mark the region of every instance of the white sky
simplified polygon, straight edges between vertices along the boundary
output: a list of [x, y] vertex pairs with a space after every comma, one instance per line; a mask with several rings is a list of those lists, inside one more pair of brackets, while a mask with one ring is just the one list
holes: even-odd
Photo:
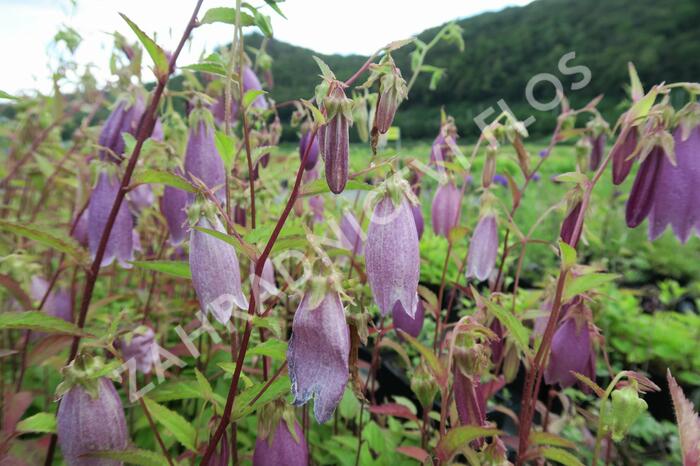
[[[84, 37], [75, 57], [81, 65], [94, 64], [93, 72], [101, 81], [109, 78], [109, 58], [113, 40], [109, 33], [116, 30], [133, 42], [136, 38], [117, 12], [122, 12], [149, 34], [156, 34], [158, 43], [167, 50], [174, 49], [195, 4], [194, 0], [78, 0], [75, 9], [69, 0], [0, 0], [0, 58], [3, 64], [0, 74], [0, 90], [13, 93], [38, 89], [47, 93], [50, 89], [50, 71], [47, 65], [51, 40], [62, 24], [72, 27]], [[324, 53], [368, 54], [392, 41], [410, 36], [453, 19], [501, 9], [507, 6], [528, 4], [532, 0], [430, 0], [426, 2], [413, 0], [288, 0], [280, 5], [288, 19], [284, 20], [269, 9], [264, 9], [272, 18], [275, 38]], [[210, 52], [215, 46], [231, 41], [232, 25], [214, 24], [195, 29], [191, 43], [185, 49], [178, 62], [183, 65], [196, 62], [203, 51]], [[216, 6], [235, 6], [235, 0], [205, 0], [200, 18], [207, 9]], [[150, 58], [144, 57], [144, 64], [150, 64]]]

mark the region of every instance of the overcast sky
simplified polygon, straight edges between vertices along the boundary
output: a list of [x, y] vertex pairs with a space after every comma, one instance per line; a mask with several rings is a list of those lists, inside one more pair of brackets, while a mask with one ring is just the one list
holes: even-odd
[[[50, 71], [46, 64], [51, 51], [48, 46], [60, 26], [64, 24], [77, 30], [84, 39], [76, 54], [80, 65], [94, 64], [94, 74], [101, 80], [109, 79], [108, 62], [113, 41], [109, 33], [117, 30], [132, 41], [136, 38], [117, 13], [123, 12], [146, 32], [157, 35], [157, 42], [166, 49], [173, 50], [195, 3], [193, 0], [78, 0], [75, 8], [69, 0], [0, 0], [0, 40], [3, 66], [0, 75], [0, 89], [12, 93], [37, 89], [47, 92], [50, 88]], [[288, 20], [283, 19], [266, 7], [266, 13], [272, 16], [275, 38], [324, 53], [368, 54], [392, 41], [410, 36], [453, 19], [470, 16], [486, 11], [497, 11], [507, 6], [528, 4], [529, 0], [372, 0], [288, 0], [280, 5]], [[210, 52], [215, 46], [231, 41], [232, 26], [214, 23], [194, 30], [193, 39], [179, 59], [180, 64], [195, 63], [203, 51]], [[216, 6], [235, 6], [235, 0], [204, 0], [203, 11]]]

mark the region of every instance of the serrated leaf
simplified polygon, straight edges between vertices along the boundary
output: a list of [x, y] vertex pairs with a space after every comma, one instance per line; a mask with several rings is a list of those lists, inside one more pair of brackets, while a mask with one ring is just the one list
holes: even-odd
[[132, 179], [133, 184], [165, 184], [165, 185], [183, 190], [187, 192], [194, 193], [198, 191], [189, 182], [180, 176], [166, 171], [151, 169], [144, 169], [137, 172]]
[[[166, 383], [157, 386], [155, 390], [149, 393], [149, 399], [159, 402], [164, 402], [189, 399], [204, 399], [199, 383], [193, 380], [189, 380], [172, 383]], [[214, 392], [214, 398], [216, 402], [222, 405], [225, 403], [225, 399]]]
[[265, 356], [282, 361], [286, 358], [287, 348], [287, 343], [277, 339], [270, 339], [248, 350], [248, 354]]
[[469, 444], [469, 442], [481, 437], [491, 437], [501, 433], [494, 428], [489, 428], [469, 425], [452, 428], [440, 441], [437, 446], [436, 451], [439, 458], [445, 462], [449, 461], [453, 455], [457, 453], [461, 447]]
[[312, 112], [312, 117], [314, 122], [317, 126], [321, 126], [326, 123], [326, 119], [322, 112], [311, 102], [304, 99], [300, 99], [303, 105], [307, 108]]
[[264, 90], [252, 89], [245, 92], [242, 102], [244, 107], [247, 108], [260, 96], [268, 93]]
[[43, 230], [37, 229], [31, 226], [23, 225], [3, 220], [0, 220], [0, 230], [8, 231], [13, 233], [38, 242], [48, 247], [57, 251], [62, 252], [74, 258], [79, 262], [83, 263], [86, 259], [86, 253], [76, 245], [72, 238], [68, 239], [62, 239], [52, 235]]
[[183, 278], [191, 279], [191, 274], [188, 262], [182, 261], [158, 260], [151, 261], [132, 261], [131, 264], [144, 269], [160, 272], [173, 276]]
[[284, 375], [275, 380], [256, 401], [252, 401], [260, 392], [265, 387], [266, 383], [255, 384], [240, 393], [236, 398], [233, 409], [232, 419], [236, 420], [241, 418], [258, 409], [263, 406], [288, 394], [290, 389], [290, 380], [288, 376]]
[[513, 339], [517, 347], [526, 355], [530, 355], [529, 340], [529, 333], [527, 329], [517, 317], [513, 313], [497, 304], [487, 300], [483, 300], [490, 312], [495, 315], [502, 325], [506, 328]]
[[543, 457], [547, 459], [552, 460], [565, 465], [566, 466], [584, 466], [582, 462], [577, 459], [574, 455], [567, 451], [559, 448], [546, 447], [541, 449], [540, 451]]
[[202, 395], [206, 400], [211, 402], [215, 402], [214, 392], [209, 382], [203, 374], [196, 368], [194, 368], [196, 380], [202, 393]]
[[196, 435], [196, 430], [190, 423], [177, 413], [153, 401], [145, 396], [143, 399], [152, 417], [158, 422], [184, 446], [192, 451], [196, 451], [195, 441]]
[[87, 455], [89, 457], [111, 459], [134, 465], [145, 466], [167, 466], [168, 464], [167, 460], [163, 455], [158, 453], [140, 449], [131, 449], [127, 450], [107, 450], [92, 452]]
[[226, 135], [225, 132], [217, 130], [215, 134], [215, 146], [224, 163], [225, 168], [229, 171], [231, 170], [235, 153], [236, 146], [234, 137]]
[[242, 6], [247, 8], [253, 15], [253, 19], [254, 23], [258, 28], [266, 37], [271, 38], [273, 35], [272, 25], [271, 24], [270, 17], [259, 12], [258, 9], [247, 3]]
[[335, 76], [328, 65], [322, 60], [318, 57], [314, 55], [313, 58], [315, 60], [321, 71], [321, 75], [326, 79], [330, 80], [335, 79]]
[[264, 0], [266, 4], [272, 8], [276, 13], [282, 17], [282, 18], [287, 19], [287, 18], [283, 13], [277, 4], [278, 2], [275, 0]]
[[47, 333], [56, 333], [81, 336], [89, 335], [83, 331], [74, 324], [39, 311], [25, 311], [23, 312], [6, 312], [0, 314], [0, 330], [22, 329]]
[[18, 432], [26, 433], [30, 432], [37, 433], [56, 433], [56, 419], [54, 413], [40, 412], [21, 421], [17, 424], [15, 430]]
[[562, 302], [567, 301], [575, 296], [600, 287], [619, 278], [619, 275], [607, 273], [591, 273], [570, 278], [567, 282]]
[[243, 243], [234, 237], [218, 231], [196, 226], [196, 230], [214, 237], [231, 245], [236, 249], [236, 251], [245, 255], [250, 259], [257, 257], [258, 252], [254, 246], [244, 241]]
[[644, 121], [655, 102], [658, 94], [658, 88], [654, 87], [646, 95], [636, 102], [633, 105], [628, 111], [625, 118], [627, 122], [633, 126], [637, 126], [644, 122]]
[[159, 46], [132, 21], [127, 16], [122, 13], [119, 13], [121, 17], [125, 20], [132, 30], [136, 35], [152, 59], [155, 65], [155, 75], [159, 80], [164, 79], [169, 75], [169, 61], [163, 49]]

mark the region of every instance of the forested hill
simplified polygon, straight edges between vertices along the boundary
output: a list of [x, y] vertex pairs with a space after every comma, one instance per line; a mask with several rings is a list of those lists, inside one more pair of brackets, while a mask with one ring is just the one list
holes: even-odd
[[[624, 88], [627, 81], [627, 61], [634, 61], [645, 87], [662, 81], [700, 80], [700, 0], [538, 0], [525, 7], [513, 7], [460, 20], [466, 47], [461, 54], [454, 45], [440, 45], [431, 52], [426, 63], [448, 69], [437, 89], [429, 92], [427, 75], [417, 82], [407, 102], [402, 105], [396, 120], [406, 136], [420, 138], [435, 136], [440, 105], [457, 119], [461, 134], [475, 134], [478, 130], [472, 119], [484, 109], [503, 98], [521, 120], [532, 113], [538, 120], [530, 129], [536, 133], [546, 131], [554, 120], [555, 114], [538, 112], [528, 106], [524, 98], [526, 86], [531, 77], [539, 73], [552, 73], [562, 80], [566, 92], [574, 104], [580, 104], [601, 93], [606, 95], [601, 107], [611, 119], [615, 116], [625, 95]], [[274, 40], [267, 47], [274, 60], [275, 85], [271, 95], [279, 101], [311, 95], [318, 80], [318, 68], [312, 59], [313, 51]], [[582, 78], [580, 74], [563, 75], [556, 67], [561, 56], [572, 51], [577, 55], [568, 65], [586, 65], [592, 72], [591, 83], [580, 91], [570, 91], [569, 84]], [[338, 77], [347, 78], [367, 57], [317, 54], [330, 65]], [[414, 46], [408, 46], [394, 55], [406, 78], [410, 74], [408, 55]], [[553, 86], [544, 83], [534, 89], [542, 102], [550, 100], [553, 94]], [[420, 33], [419, 38], [427, 42], [439, 30], [439, 26]], [[251, 43], [259, 42], [259, 37], [253, 37]]]

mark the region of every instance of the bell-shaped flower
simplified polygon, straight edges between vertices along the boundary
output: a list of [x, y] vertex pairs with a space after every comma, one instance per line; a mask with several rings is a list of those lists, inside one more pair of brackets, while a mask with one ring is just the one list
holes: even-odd
[[143, 326], [138, 328], [130, 335], [120, 341], [120, 346], [123, 358], [128, 363], [132, 359], [135, 368], [144, 374], [148, 374], [158, 359], [158, 349], [153, 330], [149, 327]]
[[[412, 317], [407, 314], [399, 303], [396, 303], [392, 311], [392, 315], [393, 325], [396, 330], [401, 330], [414, 338], [418, 337], [423, 327], [425, 314], [423, 302], [419, 299], [417, 306], [415, 315]], [[398, 338], [401, 338], [400, 333]]]
[[494, 269], [496, 262], [499, 242], [496, 218], [493, 214], [488, 214], [481, 217], [476, 227], [473, 232], [469, 246], [467, 261], [467, 277], [474, 277], [480, 281], [487, 280]]
[[188, 193], [180, 189], [166, 185], [163, 191], [163, 195], [160, 201], [160, 206], [161, 212], [165, 218], [169, 229], [170, 243], [174, 246], [179, 245], [185, 238], [187, 230], [187, 215], [186, 208], [188, 204]]
[[153, 205], [155, 199], [150, 184], [141, 184], [128, 192], [127, 197], [135, 212], [143, 210]]
[[589, 169], [593, 171], [597, 170], [603, 158], [607, 139], [605, 132], [601, 132], [597, 137], [591, 137], [590, 144], [591, 142], [591, 150], [589, 156]]
[[364, 234], [361, 227], [353, 213], [350, 211], [346, 211], [341, 218], [340, 225], [341, 241], [343, 245], [355, 255], [362, 256], [364, 249], [364, 242], [363, 238]]
[[121, 99], [116, 105], [103, 126], [98, 139], [98, 143], [101, 148], [99, 152], [100, 160], [109, 160], [118, 162], [124, 151], [125, 147], [125, 143], [123, 137], [124, 132], [135, 136], [140, 119], [145, 111], [145, 105], [142, 97], [139, 95], [133, 99], [129, 98]]
[[[98, 176], [97, 183], [91, 195], [88, 216], [88, 243], [91, 256], [95, 257], [113, 205], [120, 188], [120, 184], [118, 178], [103, 171]], [[133, 260], [133, 220], [126, 203], [122, 201], [107, 242], [105, 252], [101, 263], [102, 267], [110, 265], [116, 259], [123, 268], [132, 268], [129, 262]]]
[[634, 162], [634, 158], [630, 158], [636, 149], [638, 141], [638, 131], [636, 127], [630, 127], [625, 135], [624, 132], [619, 136], [624, 137], [622, 142], [614, 147], [611, 155], [613, 182], [615, 185], [619, 185], [625, 180], [629, 173]]
[[[595, 355], [592, 343], [591, 332], [588, 321], [577, 312], [579, 306], [570, 308], [567, 316], [560, 323], [552, 339], [549, 361], [544, 374], [545, 383], [551, 385], [558, 384], [563, 388], [572, 386], [578, 381], [572, 372], [576, 372], [584, 375], [592, 380], [595, 380]], [[579, 386], [585, 391], [589, 391], [588, 387], [579, 382]]]
[[581, 211], [582, 204], [580, 200], [576, 201], [568, 212], [562, 224], [560, 231], [560, 238], [566, 243], [575, 248], [577, 245], [580, 238], [580, 231], [577, 238], [574, 239], [573, 236], [576, 224]]
[[[260, 80], [252, 69], [248, 65], [243, 67], [242, 79], [243, 89], [244, 93], [253, 90], [262, 90], [262, 86]], [[263, 95], [258, 95], [255, 99], [251, 105], [255, 108], [259, 109], [264, 110], [268, 108], [268, 104]]]
[[[42, 308], [44, 312], [51, 316], [59, 318], [68, 322], [72, 322], [72, 300], [70, 292], [61, 288], [55, 287], [48, 295]], [[44, 278], [37, 276], [32, 278], [30, 290], [30, 295], [35, 302], [40, 303], [48, 290], [49, 284]]]
[[[202, 311], [206, 313], [211, 311], [218, 322], [225, 324], [231, 317], [234, 306], [243, 309], [248, 309], [248, 302], [242, 291], [240, 270], [237, 255], [234, 246], [207, 233], [193, 228], [190, 233], [190, 252], [189, 261], [193, 284], [199, 300]], [[197, 225], [202, 228], [225, 234], [225, 230], [216, 216], [211, 215], [211, 220], [205, 215], [199, 219]]]
[[[342, 397], [348, 379], [350, 342], [348, 327], [340, 297], [337, 291], [329, 290], [319, 293], [307, 292], [301, 301], [293, 318], [292, 331], [287, 354], [292, 393], [295, 405], [302, 405], [314, 397], [314, 414], [317, 421], [323, 423], [329, 420]], [[321, 295], [320, 303], [317, 295]]]
[[451, 230], [456, 227], [459, 221], [461, 206], [461, 192], [451, 181], [449, 183], [442, 185], [436, 190], [431, 209], [431, 220], [434, 233], [448, 238]]
[[418, 302], [417, 289], [420, 272], [420, 256], [418, 234], [411, 206], [407, 198], [402, 193], [398, 203], [394, 203], [391, 195], [386, 194], [377, 204], [373, 212], [368, 230], [365, 251], [367, 276], [375, 301], [383, 315], [387, 315], [393, 311], [397, 302], [410, 317], [414, 317]]
[[301, 427], [298, 422], [294, 419], [289, 422], [283, 418], [279, 418], [276, 423], [276, 428], [266, 435], [257, 435], [252, 461], [253, 466], [276, 466], [280, 465], [291, 466], [307, 466], [309, 453], [306, 440]]
[[351, 107], [352, 101], [346, 97], [342, 84], [333, 82], [329, 94], [324, 101], [324, 107], [328, 114], [328, 122], [319, 129], [319, 147], [325, 162], [325, 173], [328, 186], [333, 193], [338, 194], [343, 191], [348, 180], [349, 160], [349, 127], [352, 121]]
[[[318, 135], [311, 140], [312, 132], [308, 130], [304, 132], [299, 144], [299, 152], [300, 160], [304, 161], [304, 156], [308, 149], [308, 155], [306, 155], [306, 161], [304, 165], [305, 170], [312, 170], [318, 161], [319, 151]], [[311, 146], [307, 149], [307, 148], [311, 142]]]
[[663, 150], [660, 146], [655, 146], [640, 165], [627, 201], [625, 214], [627, 226], [632, 229], [641, 224], [651, 211], [654, 200], [656, 187], [657, 173], [661, 164], [666, 156]]
[[216, 193], [221, 199], [224, 195], [224, 190], [220, 188], [225, 184], [225, 169], [223, 161], [218, 152], [215, 145], [215, 132], [211, 122], [211, 117], [207, 111], [200, 109], [196, 115], [191, 115], [191, 123], [185, 155], [184, 167], [186, 175], [191, 179], [195, 178], [200, 180], [210, 189], [218, 188]]

